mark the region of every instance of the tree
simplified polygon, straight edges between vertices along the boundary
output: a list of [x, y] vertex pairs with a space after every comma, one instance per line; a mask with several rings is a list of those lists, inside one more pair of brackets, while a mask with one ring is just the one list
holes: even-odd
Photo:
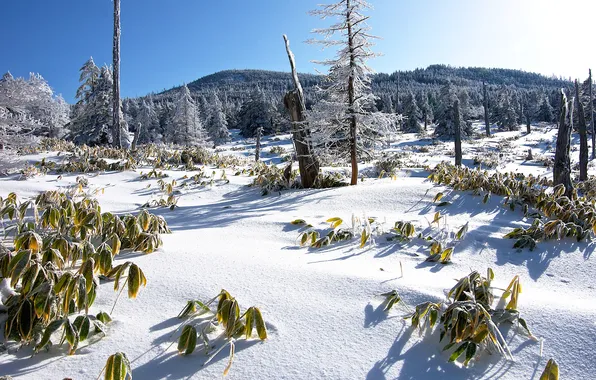
[[402, 125], [403, 132], [410, 133], [418, 133], [422, 131], [419, 120], [422, 118], [422, 113], [416, 102], [416, 100], [411, 90], [409, 90], [406, 94], [403, 105], [403, 108], [405, 120]]
[[548, 96], [544, 95], [536, 116], [538, 121], [545, 122], [549, 122], [549, 123], [553, 121], [554, 116], [553, 112], [554, 112], [553, 108], [550, 103]]
[[573, 187], [571, 179], [570, 148], [570, 140], [572, 128], [569, 117], [569, 104], [565, 92], [561, 89], [561, 98], [560, 102], [561, 106], [559, 117], [558, 131], [554, 161], [553, 174], [553, 182], [555, 186], [562, 184], [565, 186], [565, 195], [571, 198]]
[[273, 110], [270, 103], [266, 101], [264, 93], [258, 86], [252, 92], [249, 99], [243, 103], [238, 115], [238, 126], [243, 137], [247, 138], [256, 137], [257, 128], [262, 128], [262, 134], [266, 135], [272, 133], [273, 129], [272, 120], [272, 116]]
[[[99, 75], [91, 90], [83, 92], [84, 99], [80, 104], [79, 102], [75, 116], [69, 125], [70, 131], [70, 137], [76, 144], [99, 145], [111, 144], [113, 139], [112, 126], [112, 90], [113, 82], [111, 70], [106, 66], [100, 69]], [[86, 80], [81, 76], [84, 82]]]
[[515, 105], [508, 89], [502, 89], [499, 95], [497, 107], [497, 123], [500, 127], [505, 129], [509, 131], [513, 131], [518, 129], [518, 124], [517, 113]]
[[460, 110], [459, 99], [456, 98], [453, 107], [454, 112], [455, 116], [454, 118], [455, 140], [455, 166], [462, 166], [462, 152], [461, 137]]
[[120, 19], [120, 0], [113, 0], [114, 4], [114, 23], [113, 46], [113, 83], [112, 106], [112, 117], [113, 139], [113, 144], [117, 147], [122, 148], [124, 144], [128, 148], [127, 138], [128, 130], [126, 122], [122, 117], [120, 98], [120, 36], [121, 32]]
[[152, 101], [151, 99], [147, 100], [143, 99], [139, 108], [137, 116], [135, 120], [135, 127], [141, 129], [143, 133], [140, 134], [139, 143], [162, 142], [163, 137], [159, 128], [159, 120]]
[[175, 111], [171, 122], [171, 126], [168, 132], [169, 141], [177, 145], [206, 146], [208, 143], [208, 136], [200, 120], [199, 112], [187, 86], [183, 85], [179, 97], [175, 106]]
[[[374, 146], [376, 140], [392, 127], [392, 115], [372, 111], [376, 97], [372, 94], [370, 75], [373, 71], [366, 64], [367, 60], [376, 56], [371, 49], [373, 36], [369, 35], [370, 28], [367, 23], [367, 17], [362, 13], [372, 7], [364, 0], [342, 0], [333, 4], [321, 6], [310, 13], [323, 19], [332, 18], [338, 19], [337, 23], [325, 29], [317, 29], [313, 31], [323, 36], [323, 40], [312, 40], [308, 42], [321, 44], [325, 47], [339, 47], [336, 57], [319, 63], [330, 67], [327, 77], [327, 85], [323, 92], [324, 97], [319, 104], [317, 112], [312, 113], [318, 132], [312, 136], [320, 139], [316, 145], [325, 149], [335, 148], [339, 154], [348, 152], [352, 169], [351, 185], [356, 185], [358, 181], [358, 156], [371, 156], [370, 148]], [[333, 38], [339, 35], [339, 39]]]
[[484, 114], [485, 128], [485, 132], [487, 137], [490, 137], [491, 133], [490, 127], [489, 110], [489, 101], [487, 87], [485, 82], [483, 82], [483, 102]]
[[[318, 160], [315, 156], [310, 141], [311, 131], [308, 123], [306, 119], [306, 107], [303, 89], [297, 73], [294, 55], [290, 48], [290, 43], [286, 35], [283, 36], [291, 70], [294, 89], [289, 91], [284, 98], [284, 106], [290, 114], [293, 142], [294, 148], [299, 166], [300, 177], [301, 183], [304, 188], [312, 188], [319, 173], [319, 164]], [[287, 169], [291, 173], [292, 162], [291, 161]]]
[[429, 102], [429, 98], [427, 92], [421, 91], [416, 96], [416, 100], [422, 114], [422, 118], [424, 125], [424, 129], [426, 132], [428, 124], [432, 122], [433, 118], [433, 110]]
[[580, 175], [579, 177], [580, 181], [584, 181], [588, 179], [588, 156], [587, 127], [585, 118], [584, 107], [580, 95], [579, 85], [576, 79], [575, 84], [576, 100], [578, 120], [578, 130], [580, 138], [579, 166], [580, 170]]
[[458, 100], [455, 90], [455, 88], [451, 82], [449, 82], [442, 87], [439, 96], [439, 104], [436, 116], [436, 122], [435, 135], [439, 137], [452, 138], [455, 136], [456, 118], [457, 116], [461, 134], [469, 137], [472, 133], [471, 125], [465, 121], [460, 111], [456, 113], [454, 108], [455, 100]]
[[223, 106], [218, 95], [214, 93], [211, 99], [211, 107], [208, 112], [206, 129], [212, 141], [217, 145], [223, 144], [231, 140], [226, 117], [223, 111]]
[[37, 136], [60, 137], [64, 136], [65, 126], [69, 120], [70, 108], [61, 96], [56, 96], [46, 80], [39, 74], [31, 73], [29, 79], [19, 78], [14, 78], [10, 73], [6, 73], [0, 80], [0, 107], [2, 111], [0, 115], [0, 132], [2, 140], [6, 140], [8, 136], [24, 136], [33, 135]]

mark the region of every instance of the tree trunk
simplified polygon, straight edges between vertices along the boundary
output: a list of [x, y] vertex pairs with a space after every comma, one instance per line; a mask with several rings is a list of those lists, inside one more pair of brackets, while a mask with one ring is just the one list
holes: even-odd
[[487, 87], [485, 82], [483, 82], [483, 95], [484, 99], [483, 99], [485, 126], [486, 137], [490, 137], [491, 133], [490, 129], [489, 110], [489, 103], [488, 96]]
[[531, 119], [529, 114], [526, 110], [527, 115], [526, 116], [526, 121], [527, 133], [530, 134], [531, 132]]
[[401, 109], [400, 102], [400, 75], [398, 71], [397, 76], [397, 87], [395, 107], [395, 112], [396, 114], [400, 114]]
[[596, 159], [596, 140], [594, 117], [593, 91], [592, 73], [590, 68], [589, 73], [589, 85], [590, 83], [589, 91], [590, 121], [590, 129], [592, 136], [592, 159]]
[[565, 194], [570, 198], [573, 191], [573, 186], [571, 180], [570, 149], [571, 126], [567, 119], [568, 113], [569, 112], [567, 98], [563, 90], [561, 90], [561, 108], [559, 118], [558, 132], [553, 172], [553, 181], [555, 186], [561, 184], [565, 185]]
[[256, 131], [257, 133], [256, 138], [255, 157], [255, 161], [257, 161], [257, 163], [260, 159], [261, 147], [262, 127], [260, 126], [259, 126]]
[[453, 106], [455, 129], [455, 166], [462, 166], [462, 158], [461, 135], [461, 129], [459, 104], [459, 100], [456, 99]]
[[138, 142], [142, 131], [142, 125], [140, 122], [134, 134], [134, 138], [131, 145], [131, 150], [135, 151], [137, 147]]
[[284, 40], [286, 45], [286, 49], [290, 63], [295, 89], [287, 93], [284, 98], [284, 104], [290, 115], [292, 125], [293, 143], [299, 165], [302, 188], [312, 188], [319, 173], [319, 164], [312, 151], [310, 140], [310, 130], [306, 121], [305, 113], [306, 109], [302, 87], [298, 77], [293, 54], [290, 49], [289, 41], [284, 34]]
[[587, 128], [583, 104], [582, 103], [580, 98], [579, 85], [577, 79], [575, 82], [576, 100], [578, 116], [578, 129], [580, 137], [579, 168], [580, 166], [580, 181], [584, 181], [588, 179], [588, 158], [589, 156], [588, 151]]
[[319, 172], [319, 164], [315, 157], [313, 156], [309, 142], [310, 134], [306, 123], [306, 119], [303, 111], [300, 105], [300, 97], [296, 89], [287, 93], [284, 98], [284, 105], [289, 112], [292, 124], [293, 141], [299, 166], [302, 188], [312, 188]]
[[112, 117], [113, 127], [113, 145], [117, 147], [122, 147], [121, 140], [120, 111], [120, 31], [120, 0], [113, 0], [114, 4], [114, 24], [113, 47], [113, 111]]
[[351, 185], [357, 185], [358, 177], [357, 146], [357, 122], [355, 106], [355, 89], [354, 76], [353, 72], [356, 67], [356, 60], [354, 42], [354, 38], [352, 28], [352, 19], [351, 14], [352, 10], [351, 5], [351, 0], [346, 0], [346, 17], [348, 32], [348, 45], [350, 53], [350, 73], [348, 81], [348, 109], [350, 128], [350, 132], [349, 136], [350, 140], [350, 152], [352, 173], [351, 176]]

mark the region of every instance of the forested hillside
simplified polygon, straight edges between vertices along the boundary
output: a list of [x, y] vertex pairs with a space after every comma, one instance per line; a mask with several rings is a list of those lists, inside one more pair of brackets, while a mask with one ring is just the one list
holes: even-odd
[[[571, 88], [572, 83], [567, 80], [517, 70], [476, 68], [457, 68], [444, 65], [434, 65], [427, 68], [410, 71], [397, 71], [391, 74], [378, 73], [372, 76], [372, 92], [379, 97], [376, 103], [377, 110], [388, 113], [402, 113], [410, 120], [401, 127], [409, 131], [422, 129], [425, 125], [440, 121], [441, 105], [448, 103], [455, 94], [462, 105], [464, 120], [481, 119], [483, 101], [482, 90], [483, 82], [487, 83], [491, 122], [510, 129], [529, 121], [553, 121], [553, 110], [558, 108], [560, 88]], [[257, 125], [261, 125], [266, 133], [288, 131], [289, 125], [283, 105], [283, 96], [292, 86], [290, 73], [255, 70], [227, 70], [203, 77], [187, 85], [197, 105], [202, 123], [209, 128], [213, 113], [223, 112], [226, 128], [240, 128], [245, 136], [254, 136]], [[161, 128], [166, 129], [168, 115], [177, 103], [181, 87], [175, 87], [164, 92], [137, 99], [124, 99], [125, 114], [133, 131], [137, 122], [140, 105], [144, 102], [155, 109], [156, 124], [162, 124]], [[306, 103], [309, 110], [318, 99], [317, 86], [324, 86], [325, 76], [309, 74], [299, 74], [305, 91]], [[153, 140], [155, 136], [145, 134], [144, 139]], [[218, 129], [217, 125], [210, 129]]]

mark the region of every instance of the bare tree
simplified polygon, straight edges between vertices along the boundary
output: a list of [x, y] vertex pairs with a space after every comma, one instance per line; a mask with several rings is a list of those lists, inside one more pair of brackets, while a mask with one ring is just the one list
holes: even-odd
[[578, 81], [576, 79], [575, 83], [576, 101], [578, 116], [578, 130], [580, 138], [579, 164], [580, 172], [580, 181], [584, 181], [588, 179], [588, 149], [587, 132], [587, 128], [584, 110], [584, 107], [581, 100]]
[[455, 166], [462, 166], [462, 152], [461, 137], [461, 133], [460, 110], [459, 101], [460, 100], [456, 99], [453, 106], [454, 110], [455, 136]]
[[113, 0], [114, 4], [114, 22], [113, 45], [113, 79], [112, 112], [113, 144], [117, 147], [122, 147], [122, 135], [120, 96], [120, 37], [121, 33], [120, 18], [120, 0]]
[[561, 108], [559, 113], [558, 132], [554, 162], [553, 175], [553, 181], [555, 186], [561, 184], [565, 185], [565, 194], [570, 198], [573, 191], [573, 187], [571, 179], [570, 149], [571, 125], [568, 119], [569, 111], [569, 104], [566, 96], [564, 90], [561, 90], [561, 99], [560, 104]]
[[592, 159], [596, 159], [596, 137], [594, 123], [594, 108], [593, 89], [592, 72], [590, 68], [589, 73], [589, 91], [590, 125], [590, 129], [592, 137]]
[[485, 82], [483, 82], [483, 101], [484, 113], [485, 125], [486, 137], [490, 137], [491, 133], [490, 129], [489, 112], [489, 103], [487, 87]]
[[311, 188], [314, 184], [319, 171], [319, 164], [312, 150], [310, 139], [310, 130], [306, 121], [306, 108], [304, 98], [303, 90], [297, 73], [294, 56], [290, 48], [290, 44], [286, 35], [283, 35], [289, 60], [295, 89], [287, 93], [284, 99], [284, 105], [289, 112], [292, 124], [293, 141], [294, 147], [299, 165], [301, 183], [304, 188]]

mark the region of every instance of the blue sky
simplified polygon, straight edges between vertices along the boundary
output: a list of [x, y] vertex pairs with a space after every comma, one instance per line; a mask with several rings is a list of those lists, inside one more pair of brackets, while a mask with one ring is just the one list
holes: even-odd
[[[382, 37], [375, 50], [385, 54], [369, 63], [378, 72], [391, 72], [442, 63], [457, 66], [503, 67], [571, 77], [586, 77], [588, 67], [596, 68], [596, 49], [590, 41], [594, 35], [587, 17], [596, 10], [593, 0], [369, 0], [376, 7], [370, 14], [373, 33]], [[287, 71], [289, 67], [283, 46], [282, 33], [288, 34], [301, 72], [314, 72], [317, 67], [309, 61], [323, 58], [327, 53], [320, 51], [320, 47], [302, 43], [313, 36], [309, 32], [314, 28], [327, 26], [328, 22], [309, 16], [307, 12], [326, 0], [122, 0], [122, 96], [138, 96], [172, 87], [221, 70], [248, 68]], [[56, 91], [72, 103], [78, 83], [78, 69], [92, 55], [98, 65], [111, 62], [113, 4], [111, 0], [3, 0], [0, 33], [3, 39], [0, 56], [0, 74], [9, 70], [16, 76], [27, 76], [30, 71], [42, 74]]]

